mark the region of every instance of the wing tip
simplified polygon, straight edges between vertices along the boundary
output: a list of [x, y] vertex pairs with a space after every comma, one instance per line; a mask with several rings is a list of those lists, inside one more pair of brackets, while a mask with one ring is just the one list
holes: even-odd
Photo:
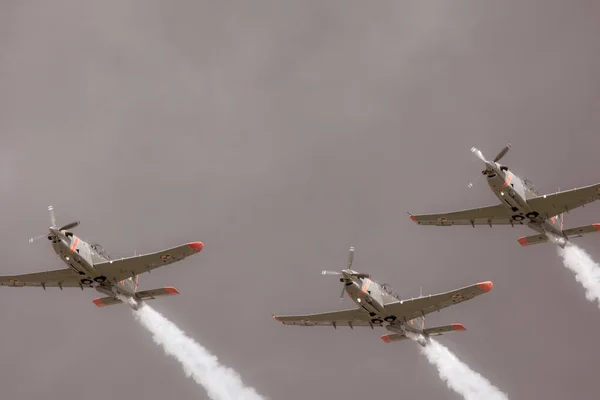
[[389, 334], [385, 334], [381, 336], [381, 339], [386, 343], [391, 343], [392, 341], [392, 340], [389, 336]]
[[173, 287], [164, 287], [164, 290], [170, 295], [177, 295], [181, 293], [175, 288]]
[[203, 249], [204, 245], [202, 242], [198, 241], [194, 242], [191, 242], [187, 244], [195, 253], [197, 253], [201, 251]]
[[517, 241], [521, 246], [526, 247], [524, 246], [529, 246], [530, 244], [527, 239], [526, 237], [521, 237], [517, 239]]
[[273, 314], [271, 314], [273, 319], [278, 322], [282, 323], [282, 324], [284, 323], [280, 320], [279, 320], [277, 316]]
[[452, 328], [456, 331], [465, 331], [466, 329], [466, 328], [463, 324], [457, 323], [453, 323], [455, 324], [451, 324]]
[[493, 283], [490, 281], [485, 281], [487, 282], [482, 282], [477, 284], [478, 287], [485, 293], [489, 292], [493, 287]]
[[416, 220], [414, 216], [409, 213], [407, 213], [410, 219], [415, 223], [419, 225], [420, 225], [420, 222]]
[[101, 298], [97, 298], [93, 300], [93, 303], [98, 307], [102, 307], [106, 306], [106, 303], [105, 305]]
[[600, 231], [600, 223], [596, 223], [592, 224], [592, 225], [596, 231]]

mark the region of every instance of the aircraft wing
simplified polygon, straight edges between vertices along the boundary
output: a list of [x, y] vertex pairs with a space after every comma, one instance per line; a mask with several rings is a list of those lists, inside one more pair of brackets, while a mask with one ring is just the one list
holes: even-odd
[[575, 209], [584, 205], [600, 199], [600, 183], [580, 188], [577, 188], [562, 192], [558, 192], [551, 194], [540, 196], [527, 200], [530, 206], [542, 216], [549, 218]]
[[[17, 287], [22, 287], [26, 286], [35, 287], [80, 287], [80, 279], [79, 275], [69, 268], [47, 271], [20, 275], [0, 276], [0, 286]], [[88, 285], [82, 285], [82, 287], [92, 287]]]
[[356, 309], [345, 310], [333, 312], [322, 313], [302, 315], [273, 316], [274, 319], [285, 325], [314, 326], [348, 326], [352, 327], [357, 326], [380, 326], [380, 324], [372, 324], [368, 314], [360, 309], [356, 308]]
[[98, 272], [114, 282], [123, 280], [145, 272], [174, 263], [201, 251], [203, 247], [202, 242], [192, 242], [187, 244], [157, 252], [109, 261], [96, 264], [93, 266]]
[[519, 221], [512, 221], [512, 215], [509, 209], [501, 204], [446, 213], [417, 215], [409, 215], [414, 222], [420, 225], [450, 226], [455, 225], [494, 225], [523, 224]]
[[410, 320], [442, 309], [463, 302], [490, 291], [494, 285], [488, 281], [465, 287], [444, 293], [426, 296], [408, 300], [392, 302], [385, 305], [386, 311], [394, 315], [400, 320]]

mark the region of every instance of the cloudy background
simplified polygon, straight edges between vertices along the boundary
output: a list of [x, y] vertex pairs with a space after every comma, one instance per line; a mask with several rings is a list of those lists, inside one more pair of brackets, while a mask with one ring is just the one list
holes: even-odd
[[[319, 272], [344, 267], [349, 246], [356, 246], [354, 268], [390, 284], [405, 297], [433, 293], [491, 279], [495, 286], [491, 293], [427, 318], [426, 325], [462, 322], [469, 330], [441, 337], [440, 341], [514, 399], [596, 398], [598, 348], [593, 340], [600, 329], [600, 310], [585, 299], [583, 289], [562, 265], [552, 244], [521, 249], [515, 239], [530, 232], [524, 228], [416, 227], [405, 214], [439, 212], [492, 204], [496, 201], [482, 179], [471, 191], [466, 185], [480, 174], [481, 165], [468, 149], [476, 145], [491, 159], [509, 140], [514, 145], [503, 161], [515, 172], [532, 180], [542, 193], [600, 182], [598, 163], [600, 84], [600, 8], [595, 1], [314, 1], [39, 1], [5, 0], [0, 3], [0, 89], [1, 275], [9, 275], [64, 267], [45, 240], [29, 244], [26, 239], [45, 232], [49, 223], [46, 205], [54, 204], [59, 224], [81, 219], [78, 236], [100, 243], [115, 257], [154, 251], [198, 239], [206, 244], [202, 254], [140, 278], [141, 289], [175, 285], [182, 295], [153, 301], [153, 305], [242, 375], [244, 382], [273, 399], [359, 399], [374, 395], [456, 399], [412, 342], [387, 345], [380, 340], [381, 330], [285, 327], [272, 320], [271, 313], [310, 313], [353, 307], [349, 299], [339, 302], [340, 282]], [[0, 299], [2, 326], [0, 384], [4, 398], [16, 399], [176, 398], [180, 400], [206, 398], [205, 392], [185, 376], [175, 360], [165, 357], [127, 307], [95, 308], [95, 291], [1, 288]], [[600, 221], [600, 205], [594, 204], [566, 216], [567, 227]], [[600, 260], [597, 236], [576, 241]]]

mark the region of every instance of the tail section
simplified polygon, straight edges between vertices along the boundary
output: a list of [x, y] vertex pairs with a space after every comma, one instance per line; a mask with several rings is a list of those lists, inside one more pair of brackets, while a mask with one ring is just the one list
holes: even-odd
[[[562, 231], [565, 237], [569, 240], [576, 238], [581, 237], [588, 234], [600, 231], [600, 223], [594, 224], [567, 229]], [[545, 235], [539, 235], [534, 235], [525, 237], [521, 237], [517, 240], [522, 246], [526, 246], [548, 242], [549, 238]], [[560, 226], [563, 227], [563, 218], [561, 214], [560, 219]]]
[[441, 335], [444, 333], [455, 331], [465, 331], [466, 329], [463, 324], [458, 323], [454, 323], [456, 324], [445, 325], [447, 326], [441, 326], [429, 328], [423, 330], [423, 333], [428, 336], [436, 336]]
[[564, 213], [551, 217], [548, 221], [549, 222], [556, 228], [562, 231], [563, 230], [564, 222]]
[[596, 223], [597, 224], [593, 224], [585, 226], [563, 230], [563, 233], [570, 239], [580, 237], [590, 233], [592, 233], [600, 231], [600, 224]]
[[173, 287], [166, 287], [162, 288], [154, 289], [143, 291], [137, 292], [136, 297], [141, 300], [149, 300], [154, 299], [157, 297], [169, 295], [176, 295], [181, 293], [175, 288]]
[[402, 340], [408, 339], [408, 337], [402, 334], [399, 334], [395, 333], [393, 334], [386, 334], [381, 336], [381, 338], [384, 342], [389, 343]]
[[423, 315], [422, 317], [418, 317], [408, 321], [408, 325], [409, 325], [413, 328], [417, 329], [418, 330], [423, 330], [424, 328], [425, 322], [425, 318]]
[[103, 307], [122, 303], [122, 301], [116, 298], [112, 297], [105, 297], [101, 298], [97, 298], [93, 300], [94, 304], [98, 307]]
[[[420, 345], [425, 346], [428, 342], [428, 337], [433, 336], [438, 336], [448, 332], [459, 331], [465, 331], [466, 329], [463, 324], [455, 323], [450, 325], [434, 327], [421, 330], [424, 337], [420, 337], [418, 341]], [[386, 343], [390, 343], [407, 339], [409, 338], [406, 335], [398, 333], [392, 334], [386, 334], [381, 336], [381, 339]]]
[[137, 292], [137, 291], [139, 284], [139, 275], [135, 275], [120, 282], [129, 292]]
[[[135, 293], [136, 300], [141, 301], [145, 301], [154, 299], [161, 296], [176, 295], [180, 293], [176, 288], [172, 287], [165, 287], [163, 288], [153, 289], [149, 290], [141, 291]], [[112, 297], [105, 297], [103, 298], [98, 298], [93, 300], [94, 304], [99, 307], [103, 307], [123, 303], [120, 299]], [[137, 277], [135, 282], [137, 286]]]

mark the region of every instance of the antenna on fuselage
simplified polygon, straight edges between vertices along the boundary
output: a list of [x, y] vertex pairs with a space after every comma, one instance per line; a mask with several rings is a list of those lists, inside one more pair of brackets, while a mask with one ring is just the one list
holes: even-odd
[[420, 288], [420, 296], [418, 297], [422, 297], [423, 296], [422, 287], [421, 285]]

